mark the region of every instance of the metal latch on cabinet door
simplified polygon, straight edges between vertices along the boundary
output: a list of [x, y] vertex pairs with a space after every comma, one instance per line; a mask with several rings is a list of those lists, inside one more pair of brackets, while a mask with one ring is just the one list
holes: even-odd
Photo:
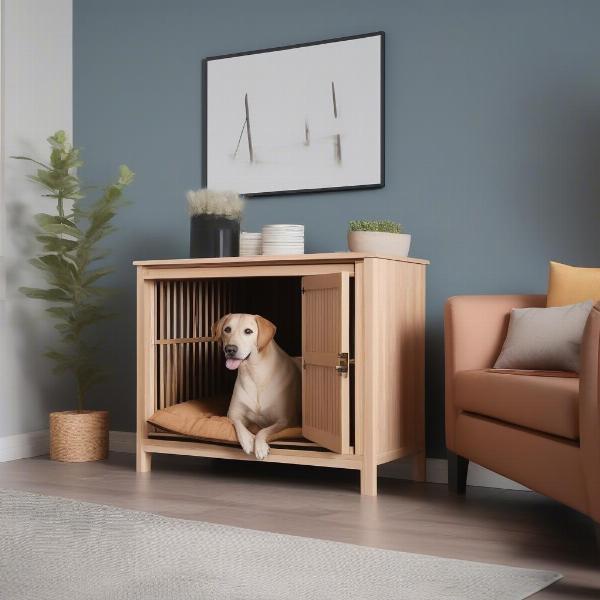
[[349, 365], [354, 363], [354, 359], [349, 359], [348, 353], [339, 353], [337, 357], [336, 372], [341, 375], [348, 373]]

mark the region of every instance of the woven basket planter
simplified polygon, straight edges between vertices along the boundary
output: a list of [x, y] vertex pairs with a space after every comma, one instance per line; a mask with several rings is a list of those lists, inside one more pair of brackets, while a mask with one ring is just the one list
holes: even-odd
[[108, 453], [108, 447], [109, 415], [107, 411], [63, 411], [50, 413], [49, 419], [50, 425], [50, 459], [65, 462], [83, 462], [107, 459]]

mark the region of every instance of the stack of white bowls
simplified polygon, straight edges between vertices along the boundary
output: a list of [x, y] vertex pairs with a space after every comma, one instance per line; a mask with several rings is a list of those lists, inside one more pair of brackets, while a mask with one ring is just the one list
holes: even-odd
[[262, 228], [262, 251], [263, 255], [279, 255], [304, 254], [304, 226], [295, 224], [274, 224], [272, 225], [267, 225]]
[[262, 233], [246, 232], [240, 232], [240, 256], [254, 256], [261, 255], [262, 251]]

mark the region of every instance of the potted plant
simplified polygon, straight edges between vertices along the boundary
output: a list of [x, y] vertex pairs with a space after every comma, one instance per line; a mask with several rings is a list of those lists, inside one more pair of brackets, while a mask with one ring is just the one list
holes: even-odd
[[98, 247], [99, 242], [114, 229], [111, 223], [119, 206], [123, 203], [122, 192], [134, 179], [134, 175], [125, 164], [121, 166], [117, 180], [105, 188], [98, 199], [86, 204], [80, 180], [75, 170], [83, 165], [79, 150], [71, 146], [64, 131], [59, 131], [48, 139], [51, 149], [49, 163], [45, 164], [26, 157], [13, 157], [34, 162], [40, 168], [29, 179], [41, 185], [44, 191], [43, 197], [56, 201], [55, 213], [40, 213], [35, 216], [37, 227], [36, 239], [41, 246], [41, 252], [29, 262], [43, 273], [48, 286], [37, 288], [21, 288], [21, 292], [30, 298], [43, 300], [49, 304], [45, 311], [55, 320], [60, 342], [58, 346], [47, 351], [45, 355], [55, 362], [54, 373], [70, 373], [75, 380], [77, 401], [75, 410], [50, 413], [50, 457], [55, 460], [70, 462], [81, 462], [106, 458], [108, 450], [108, 411], [85, 410], [86, 398], [91, 387], [102, 379], [103, 372], [98, 363], [96, 349], [89, 341], [87, 335], [90, 327], [111, 316], [105, 306], [106, 288], [98, 286], [98, 282], [112, 270], [96, 264], [110, 253]]
[[188, 207], [191, 220], [190, 229], [190, 258], [239, 256], [240, 221], [242, 216], [244, 203], [240, 196], [236, 193], [231, 191], [218, 191], [206, 189], [201, 189], [187, 192]]
[[348, 241], [348, 246], [351, 251], [358, 252], [369, 252], [386, 254], [398, 256], [408, 256], [411, 242], [411, 235], [404, 232], [403, 226], [398, 223], [388, 220], [353, 220], [349, 222]]

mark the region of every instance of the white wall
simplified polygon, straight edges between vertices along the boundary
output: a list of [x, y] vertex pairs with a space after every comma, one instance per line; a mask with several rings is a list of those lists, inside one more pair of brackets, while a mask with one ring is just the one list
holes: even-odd
[[18, 291], [19, 286], [36, 284], [40, 277], [26, 261], [36, 252], [31, 230], [33, 213], [54, 210], [51, 199], [42, 199], [35, 185], [27, 181], [26, 175], [32, 172], [32, 164], [10, 159], [11, 155], [28, 155], [43, 161], [49, 150], [45, 140], [55, 130], [62, 129], [72, 133], [72, 0], [4, 0], [2, 17], [3, 101], [3, 155], [2, 159], [3, 175], [0, 203], [0, 259], [0, 280], [5, 279], [6, 287], [4, 295], [0, 285], [0, 437], [46, 429], [49, 410], [61, 409], [72, 405], [71, 391], [50, 373], [50, 364], [40, 355], [54, 336], [52, 325], [45, 317], [42, 304], [24, 298]]

